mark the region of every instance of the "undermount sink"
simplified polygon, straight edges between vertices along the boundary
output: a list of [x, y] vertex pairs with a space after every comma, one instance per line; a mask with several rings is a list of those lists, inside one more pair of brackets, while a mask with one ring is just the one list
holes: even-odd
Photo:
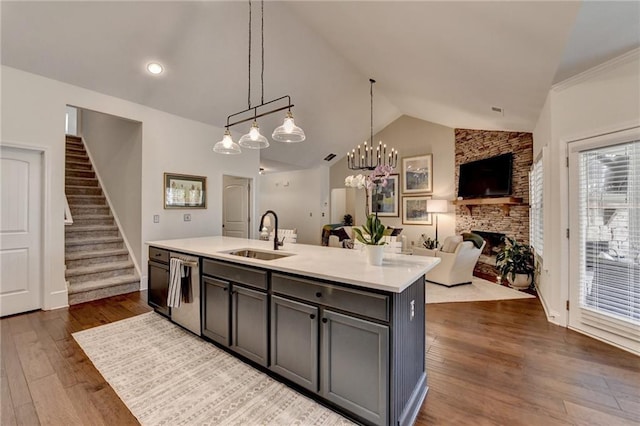
[[284, 253], [280, 253], [265, 251], [261, 251], [250, 249], [241, 249], [228, 252], [227, 253], [232, 255], [263, 260], [272, 260], [279, 259], [285, 257], [291, 256], [293, 254]]

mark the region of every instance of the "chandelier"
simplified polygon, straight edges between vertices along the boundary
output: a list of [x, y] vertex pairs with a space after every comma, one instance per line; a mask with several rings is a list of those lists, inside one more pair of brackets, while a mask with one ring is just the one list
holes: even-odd
[[397, 164], [398, 151], [391, 147], [387, 155], [387, 145], [379, 141], [378, 146], [374, 148], [373, 137], [373, 85], [377, 82], [373, 79], [369, 79], [370, 83], [371, 112], [370, 139], [370, 144], [365, 140], [363, 146], [359, 145], [350, 152], [347, 152], [347, 158], [348, 168], [352, 170], [373, 170], [380, 166], [389, 166], [394, 169]]
[[[248, 82], [248, 108], [227, 116], [226, 124], [223, 139], [215, 144], [213, 151], [222, 154], [241, 154], [241, 147], [251, 149], [261, 149], [269, 147], [269, 141], [260, 132], [257, 119], [280, 111], [287, 110], [283, 124], [275, 129], [272, 134], [272, 139], [279, 142], [292, 143], [301, 142], [306, 139], [304, 131], [295, 124], [291, 110], [294, 106], [289, 95], [265, 102], [264, 97], [264, 0], [261, 0], [261, 101], [259, 105], [251, 106], [251, 58], [252, 38], [251, 34], [252, 28], [252, 2], [249, 0], [249, 17]], [[238, 143], [234, 142], [229, 128], [252, 120], [250, 131], [239, 139]], [[253, 112], [252, 116], [238, 119], [230, 123], [231, 118], [244, 115], [249, 112]], [[282, 105], [285, 99], [287, 105]], [[265, 110], [268, 105], [271, 109]]]

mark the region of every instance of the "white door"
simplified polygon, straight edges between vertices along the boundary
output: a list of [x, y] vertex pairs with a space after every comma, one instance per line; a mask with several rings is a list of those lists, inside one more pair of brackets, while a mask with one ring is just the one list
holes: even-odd
[[250, 232], [249, 233], [250, 217], [249, 213], [250, 203], [250, 179], [227, 176], [223, 176], [223, 236], [237, 237], [242, 238], [249, 238]]
[[570, 292], [569, 327], [640, 354], [640, 127], [574, 142], [569, 144], [570, 250]]
[[41, 152], [1, 146], [0, 151], [0, 278], [0, 316], [4, 316], [41, 308], [41, 294], [42, 280], [41, 276], [42, 214], [42, 156]]

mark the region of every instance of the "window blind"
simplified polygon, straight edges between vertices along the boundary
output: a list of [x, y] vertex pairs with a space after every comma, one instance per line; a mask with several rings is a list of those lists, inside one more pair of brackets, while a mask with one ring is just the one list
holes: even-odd
[[580, 307], [590, 312], [584, 317], [593, 325], [610, 328], [614, 321], [618, 329], [625, 322], [636, 330], [640, 322], [640, 140], [626, 143], [579, 152], [579, 172], [580, 286]]
[[529, 181], [530, 191], [529, 195], [530, 201], [530, 244], [534, 249], [536, 254], [542, 259], [543, 253], [544, 230], [543, 209], [543, 155], [532, 166], [529, 176]]

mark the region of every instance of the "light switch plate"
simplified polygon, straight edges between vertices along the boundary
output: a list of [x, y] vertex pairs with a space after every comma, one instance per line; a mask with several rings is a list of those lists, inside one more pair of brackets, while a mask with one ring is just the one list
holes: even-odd
[[154, 215], [153, 218], [153, 223], [159, 223], [160, 219], [159, 215]]
[[191, 214], [184, 214], [184, 221], [187, 222], [191, 221]]

